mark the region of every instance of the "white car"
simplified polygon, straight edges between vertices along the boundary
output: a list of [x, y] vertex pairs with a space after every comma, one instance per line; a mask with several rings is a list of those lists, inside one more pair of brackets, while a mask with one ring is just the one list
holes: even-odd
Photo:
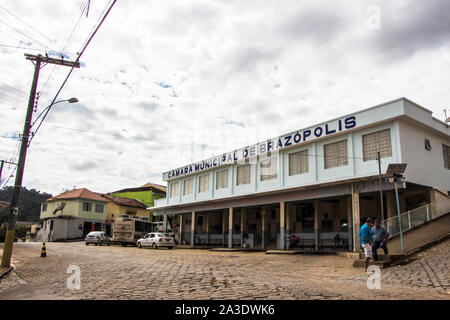
[[171, 237], [166, 233], [152, 232], [154, 233], [149, 233], [142, 238], [139, 239], [136, 244], [138, 248], [149, 247], [153, 247], [151, 248], [157, 249], [160, 247], [168, 247], [166, 248], [171, 249], [175, 246], [175, 242], [173, 237]]
[[85, 244], [87, 245], [91, 244], [100, 245], [106, 244], [109, 246], [111, 242], [111, 240], [108, 235], [107, 236], [105, 232], [97, 231], [92, 231], [87, 234], [85, 238]]

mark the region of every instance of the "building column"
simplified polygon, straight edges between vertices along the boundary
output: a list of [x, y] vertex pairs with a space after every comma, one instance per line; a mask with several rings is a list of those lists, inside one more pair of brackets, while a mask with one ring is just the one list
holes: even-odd
[[286, 234], [291, 234], [292, 232], [292, 220], [291, 218], [293, 205], [291, 204], [286, 204]]
[[179, 217], [180, 217], [179, 232], [179, 237], [180, 245], [184, 244], [183, 243], [183, 214], [180, 214]]
[[222, 247], [225, 247], [226, 229], [226, 211], [224, 208], [223, 212], [222, 227]]
[[[400, 214], [401, 214], [405, 212], [406, 212], [406, 196], [405, 192], [401, 192], [403, 193], [399, 193], [400, 210]], [[401, 185], [400, 183], [399, 185]]]
[[195, 211], [192, 212], [191, 225], [191, 246], [194, 246], [195, 244], [195, 228], [196, 222]]
[[315, 200], [314, 203], [314, 230], [315, 246], [315, 250], [318, 250], [319, 248], [319, 200]]
[[352, 185], [352, 211], [353, 233], [353, 247], [355, 252], [359, 252], [359, 251], [361, 247], [361, 242], [359, 238], [358, 240], [357, 233], [358, 231], [359, 233], [360, 225], [360, 204], [359, 193], [357, 193], [354, 189], [353, 183]]
[[353, 229], [352, 210], [352, 198], [353, 197], [349, 196], [347, 198], [347, 218], [348, 224], [347, 222], [348, 228], [348, 250], [351, 251], [352, 251], [353, 245]]
[[206, 224], [206, 246], [210, 245], [209, 244], [209, 217], [210, 215], [207, 211], [206, 216], [205, 222]]
[[246, 208], [242, 208], [241, 211], [241, 217], [240, 221], [241, 227], [241, 248], [243, 248], [244, 242], [244, 234], [246, 221], [246, 217], [247, 211], [246, 213]]
[[232, 239], [233, 234], [232, 230], [233, 226], [233, 208], [231, 207], [230, 206], [228, 216], [229, 220], [228, 231], [228, 248], [232, 248], [232, 243], [233, 237]]
[[265, 249], [266, 245], [266, 241], [268, 238], [268, 236], [266, 224], [266, 211], [267, 211], [266, 207], [263, 207], [261, 211], [261, 215], [262, 233], [262, 238], [261, 245], [262, 249]]
[[[294, 207], [294, 205], [290, 204], [286, 204], [286, 233], [287, 235], [291, 235], [293, 233], [292, 222], [293, 222], [292, 217], [292, 210]], [[285, 248], [288, 249], [289, 249], [290, 244], [290, 240], [289, 239], [285, 239]]]
[[387, 191], [386, 194], [386, 216], [388, 219], [393, 217], [396, 216], [396, 210], [395, 195], [393, 191]]
[[279, 213], [280, 219], [280, 240], [278, 245], [280, 250], [284, 250], [285, 248], [285, 202], [283, 201], [281, 202], [280, 203], [280, 215]]
[[163, 217], [163, 231], [166, 232], [167, 232], [167, 214], [164, 214]]

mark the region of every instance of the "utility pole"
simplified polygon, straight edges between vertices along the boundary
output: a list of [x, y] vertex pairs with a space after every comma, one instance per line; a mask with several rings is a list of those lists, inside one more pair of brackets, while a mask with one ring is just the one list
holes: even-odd
[[382, 187], [381, 170], [381, 156], [379, 151], [377, 154], [378, 165], [379, 175], [379, 186], [380, 196], [381, 214], [381, 220], [384, 220], [384, 211], [383, 194]]
[[20, 193], [21, 189], [27, 151], [31, 125], [33, 110], [35, 102], [36, 92], [41, 64], [54, 64], [63, 66], [79, 68], [79, 62], [68, 61], [61, 59], [50, 58], [47, 56], [25, 54], [26, 60], [34, 61], [35, 67], [34, 74], [29, 99], [27, 111], [24, 125], [18, 163], [13, 192], [12, 196], [5, 240], [2, 257], [1, 266], [9, 268], [11, 259], [15, 233], [15, 229], [18, 212], [18, 206]]

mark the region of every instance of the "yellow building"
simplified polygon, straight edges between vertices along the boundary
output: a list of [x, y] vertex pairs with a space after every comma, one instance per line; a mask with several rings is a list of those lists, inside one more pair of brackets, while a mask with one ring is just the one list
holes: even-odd
[[146, 205], [138, 200], [125, 198], [109, 195], [101, 195], [107, 200], [109, 200], [106, 206], [106, 216], [105, 223], [112, 225], [115, 218], [120, 217], [120, 215], [124, 214], [132, 216], [149, 217], [149, 212]]

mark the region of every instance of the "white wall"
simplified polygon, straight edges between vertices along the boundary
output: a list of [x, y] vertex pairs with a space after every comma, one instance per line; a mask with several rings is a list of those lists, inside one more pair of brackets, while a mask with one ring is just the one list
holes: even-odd
[[[400, 130], [402, 161], [408, 164], [404, 175], [408, 181], [440, 189], [446, 191], [450, 191], [450, 170], [444, 168], [442, 144], [450, 145], [450, 140], [440, 136], [434, 133], [408, 121], [399, 120], [398, 123]], [[432, 147], [431, 152], [425, 149], [425, 139], [429, 139]]]
[[[382, 158], [381, 164], [382, 172], [386, 172], [388, 164], [401, 162], [399, 137], [398, 132], [399, 128], [396, 122], [388, 122], [353, 132], [295, 147], [278, 153], [278, 171], [276, 180], [260, 181], [260, 162], [251, 165], [251, 183], [238, 186], [236, 180], [238, 163], [229, 167], [228, 189], [215, 190], [215, 182], [216, 172], [224, 168], [212, 170], [194, 175], [194, 187], [193, 194], [183, 197], [183, 181], [188, 178], [182, 178], [169, 182], [169, 189], [174, 181], [180, 181], [179, 197], [163, 199], [157, 205], [185, 203], [243, 195], [295, 187], [305, 186], [358, 177], [378, 175], [378, 164], [377, 160], [363, 161], [362, 135], [390, 128], [391, 135], [392, 157]], [[324, 145], [347, 139], [347, 146], [348, 164], [340, 167], [325, 169], [324, 164]], [[289, 176], [289, 154], [308, 149], [309, 172], [299, 175]], [[198, 176], [209, 173], [210, 179], [210, 186], [208, 192], [198, 193]]]

